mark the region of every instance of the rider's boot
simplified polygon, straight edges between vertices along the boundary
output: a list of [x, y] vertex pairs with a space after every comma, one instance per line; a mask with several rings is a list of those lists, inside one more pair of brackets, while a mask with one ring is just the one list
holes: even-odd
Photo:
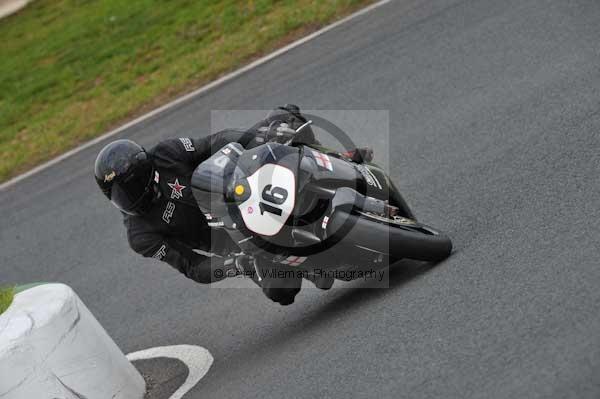
[[323, 290], [328, 290], [333, 286], [335, 279], [333, 278], [334, 277], [311, 274], [309, 274], [304, 278], [312, 282], [315, 286], [316, 287]]

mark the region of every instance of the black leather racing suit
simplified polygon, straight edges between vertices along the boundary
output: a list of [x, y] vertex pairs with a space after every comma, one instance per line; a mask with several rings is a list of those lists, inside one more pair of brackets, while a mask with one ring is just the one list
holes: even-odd
[[[150, 257], [166, 262], [189, 278], [205, 284], [217, 281], [223, 278], [223, 273], [212, 273], [224, 258], [214, 257], [210, 258], [193, 250], [198, 250], [217, 255], [226, 256], [236, 247], [224, 231], [210, 228], [203, 214], [197, 206], [191, 190], [191, 177], [196, 167], [228, 143], [237, 142], [246, 148], [252, 147], [259, 127], [268, 125], [275, 120], [289, 123], [293, 128], [303, 123], [303, 118], [280, 109], [271, 113], [268, 117], [247, 131], [225, 130], [203, 138], [180, 138], [164, 140], [152, 148], [148, 152], [156, 168], [155, 180], [158, 184], [160, 193], [149, 213], [142, 216], [135, 216], [124, 214], [124, 223], [126, 227], [129, 244], [134, 251], [146, 257]], [[293, 298], [300, 289], [298, 283], [292, 284], [293, 290], [272, 290], [265, 283], [262, 285], [266, 295], [279, 303], [292, 303]], [[312, 130], [305, 128], [301, 141], [307, 144], [316, 143]]]

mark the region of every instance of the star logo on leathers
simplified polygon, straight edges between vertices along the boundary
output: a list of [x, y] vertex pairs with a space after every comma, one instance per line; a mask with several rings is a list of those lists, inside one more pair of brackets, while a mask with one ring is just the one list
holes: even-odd
[[185, 187], [186, 189], [186, 186], [180, 185], [178, 181], [178, 179], [176, 179], [174, 183], [167, 183], [168, 185], [172, 190], [171, 195], [171, 199], [179, 199], [183, 197], [183, 193], [182, 192]]

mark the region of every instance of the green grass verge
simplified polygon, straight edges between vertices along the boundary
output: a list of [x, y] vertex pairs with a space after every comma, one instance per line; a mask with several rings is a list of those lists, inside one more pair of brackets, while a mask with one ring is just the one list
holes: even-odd
[[1, 314], [9, 307], [12, 302], [14, 294], [14, 288], [12, 287], [4, 288], [0, 287], [0, 314]]
[[2, 181], [96, 136], [119, 123], [230, 71], [257, 57], [357, 9], [373, 0], [146, 0], [36, 0], [20, 12], [0, 21], [0, 174]]

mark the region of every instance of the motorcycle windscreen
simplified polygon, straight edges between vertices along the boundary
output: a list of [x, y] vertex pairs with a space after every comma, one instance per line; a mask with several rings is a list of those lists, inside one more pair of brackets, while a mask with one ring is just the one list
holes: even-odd
[[200, 164], [195, 170], [192, 176], [192, 191], [199, 207], [204, 213], [209, 213], [217, 217], [221, 217], [226, 216], [228, 212], [225, 197], [234, 172], [239, 156], [243, 152], [243, 147], [237, 143], [230, 143], [222, 148], [209, 158]]

